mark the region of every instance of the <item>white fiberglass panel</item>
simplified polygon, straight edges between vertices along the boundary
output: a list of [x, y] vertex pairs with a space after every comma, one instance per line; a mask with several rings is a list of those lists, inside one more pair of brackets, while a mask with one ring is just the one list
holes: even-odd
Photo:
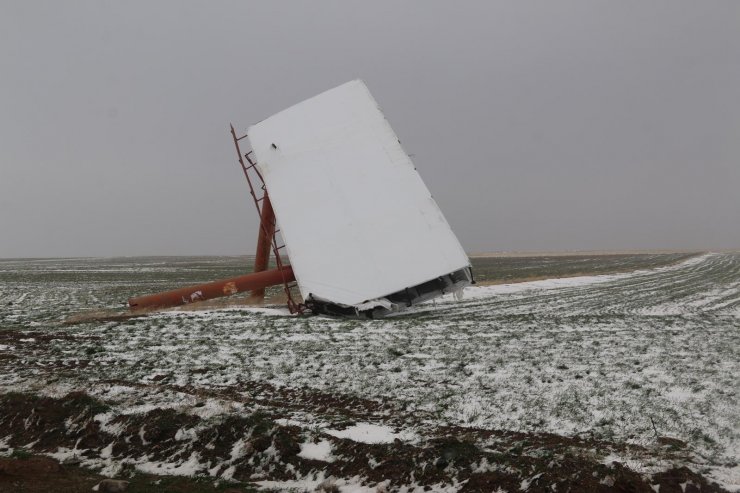
[[301, 294], [345, 305], [354, 305], [390, 294], [466, 267], [469, 260], [417, 171], [364, 83], [356, 79], [285, 110], [249, 128], [248, 135], [269, 194]]

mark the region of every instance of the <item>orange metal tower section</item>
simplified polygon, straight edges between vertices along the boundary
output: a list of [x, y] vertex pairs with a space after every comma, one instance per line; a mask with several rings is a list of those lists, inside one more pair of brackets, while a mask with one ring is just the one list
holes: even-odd
[[[250, 188], [250, 192], [260, 217], [260, 224], [253, 273], [241, 276], [139, 297], [130, 298], [128, 302], [130, 309], [134, 310], [172, 307], [234, 294], [250, 290], [252, 300], [264, 300], [265, 288], [277, 285], [282, 285], [287, 298], [287, 303], [291, 313], [302, 313], [306, 306], [294, 300], [293, 291], [296, 286], [294, 274], [289, 264], [284, 263], [280, 252], [286, 247], [278, 238], [279, 231], [276, 227], [276, 218], [264, 183], [255, 162], [250, 158], [251, 152], [243, 153], [238, 142], [247, 136], [237, 137], [232, 124], [231, 131], [239, 161]], [[274, 254], [276, 268], [269, 270], [270, 254]]]

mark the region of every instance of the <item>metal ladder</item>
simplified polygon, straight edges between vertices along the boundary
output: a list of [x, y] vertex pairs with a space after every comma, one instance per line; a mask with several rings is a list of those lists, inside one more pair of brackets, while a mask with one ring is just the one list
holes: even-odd
[[[256, 166], [256, 161], [249, 155], [253, 155], [253, 150], [243, 153], [238, 142], [248, 136], [246, 134], [238, 138], [234, 128], [231, 124], [230, 129], [238, 156], [238, 160], [242, 168], [250, 189], [250, 193], [253, 199], [258, 214], [258, 218], [262, 218], [262, 206], [267, 190], [263, 179], [259, 171]], [[281, 256], [281, 252], [286, 246], [279, 229], [274, 229], [274, 233], [272, 237], [272, 250], [277, 268], [281, 271], [283, 283], [283, 288], [287, 298], [287, 304], [291, 314], [302, 314], [306, 309], [306, 305], [295, 301], [294, 291], [297, 286], [297, 281], [289, 281], [285, 274], [285, 264]], [[260, 226], [265, 234], [269, 234], [267, 226], [260, 222]]]

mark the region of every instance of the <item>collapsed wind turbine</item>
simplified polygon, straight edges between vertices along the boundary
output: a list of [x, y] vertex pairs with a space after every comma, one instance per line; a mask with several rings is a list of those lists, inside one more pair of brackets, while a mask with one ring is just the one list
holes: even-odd
[[[283, 285], [291, 313], [310, 312], [338, 316], [382, 316], [462, 288], [474, 282], [469, 259], [365, 84], [356, 79], [309, 99], [249, 127], [246, 135], [238, 137], [232, 125], [231, 131], [239, 160], [250, 187], [250, 192], [260, 217], [260, 228], [253, 274], [131, 299], [130, 309], [170, 307], [250, 290], [254, 298], [263, 299], [266, 286]], [[240, 144], [247, 137], [251, 150], [245, 153]], [[268, 271], [271, 253], [276, 267]]]

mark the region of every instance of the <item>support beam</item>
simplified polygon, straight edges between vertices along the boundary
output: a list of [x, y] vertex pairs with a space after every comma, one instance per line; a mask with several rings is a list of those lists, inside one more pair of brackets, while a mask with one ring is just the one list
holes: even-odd
[[[257, 246], [255, 255], [254, 270], [255, 273], [264, 271], [268, 269], [273, 237], [275, 233], [275, 215], [267, 191], [263, 197], [260, 224]], [[265, 295], [265, 288], [253, 290], [250, 296], [252, 299], [263, 300]]]
[[163, 308], [173, 307], [195, 302], [226, 296], [245, 291], [263, 290], [267, 287], [284, 284], [284, 278], [291, 282], [295, 279], [291, 266], [285, 266], [282, 270], [278, 269], [268, 270], [193, 286], [145, 296], [130, 298], [128, 303], [131, 310]]

